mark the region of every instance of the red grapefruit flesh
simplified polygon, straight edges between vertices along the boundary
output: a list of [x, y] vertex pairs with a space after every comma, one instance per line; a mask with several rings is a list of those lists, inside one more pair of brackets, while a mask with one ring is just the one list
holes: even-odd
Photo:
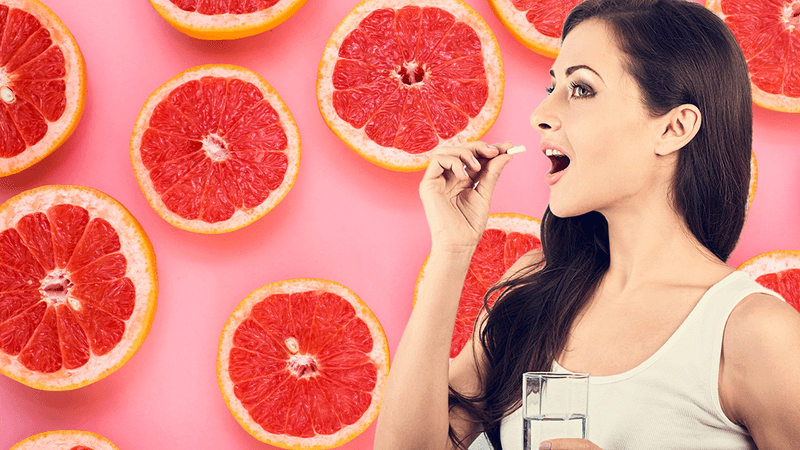
[[251, 293], [237, 306], [224, 327], [220, 341], [217, 364], [218, 382], [226, 403], [236, 419], [247, 432], [261, 441], [286, 449], [327, 449], [343, 444], [361, 433], [376, 418], [389, 367], [389, 350], [385, 335], [377, 319], [363, 302], [349, 289], [333, 281], [314, 279], [296, 279], [269, 284]]
[[103, 378], [119, 368], [136, 352], [148, 333], [155, 313], [157, 286], [154, 255], [149, 241], [140, 226], [122, 205], [100, 191], [78, 186], [44, 186], [18, 195], [0, 206], [0, 347], [0, 372], [29, 386], [45, 390], [65, 390], [78, 388]]
[[560, 45], [563, 24], [568, 14], [581, 0], [489, 0], [489, 4], [497, 17], [507, 30], [522, 44], [540, 54], [553, 58], [557, 56]]
[[86, 92], [86, 72], [83, 58], [76, 41], [65, 26], [55, 14], [38, 0], [0, 0], [0, 177], [16, 173], [36, 163], [51, 153], [71, 135], [77, 125], [84, 107]]
[[800, 251], [794, 250], [777, 250], [763, 253], [744, 262], [737, 268], [747, 273], [760, 284], [778, 293], [790, 304], [800, 312]]
[[297, 176], [300, 160], [300, 135], [290, 111], [276, 91], [259, 75], [242, 67], [223, 65], [205, 65], [187, 70], [168, 81], [151, 94], [145, 103], [135, 125], [130, 145], [131, 160], [136, 178], [143, 193], [156, 212], [173, 225], [186, 230], [203, 233], [229, 232], [248, 225], [264, 215], [282, 200], [291, 188]]
[[317, 101], [323, 118], [334, 133], [356, 152], [371, 162], [393, 170], [412, 171], [424, 169], [437, 146], [454, 145], [477, 139], [490, 128], [497, 116], [502, 102], [504, 76], [500, 51], [494, 35], [480, 16], [462, 0], [364, 0], [355, 7], [336, 28], [327, 45], [319, 66], [317, 82]]

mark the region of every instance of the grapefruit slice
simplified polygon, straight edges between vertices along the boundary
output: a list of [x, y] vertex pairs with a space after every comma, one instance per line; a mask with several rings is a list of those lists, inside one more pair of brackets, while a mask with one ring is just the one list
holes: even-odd
[[141, 189], [150, 204], [162, 218], [178, 228], [201, 233], [217, 233], [228, 232], [246, 226], [264, 215], [282, 200], [291, 188], [297, 176], [300, 160], [300, 137], [298, 128], [288, 108], [276, 91], [259, 75], [242, 67], [227, 65], [206, 65], [188, 69], [169, 80], [150, 95], [137, 118], [130, 144], [130, 153], [134, 173]]
[[778, 111], [791, 112], [800, 112], [800, 3], [796, 0], [706, 0], [706, 6], [722, 18], [729, 27], [740, 44], [748, 63], [754, 103], [762, 107]]
[[491, 8], [498, 19], [509, 32], [521, 43], [533, 51], [548, 57], [555, 58], [559, 50], [563, 24], [571, 9], [583, 0], [488, 0]]
[[778, 293], [800, 313], [800, 250], [777, 250], [760, 254], [742, 263], [737, 269], [743, 271], [748, 274], [761, 285]]
[[[529, 216], [512, 213], [494, 213], [489, 215], [487, 225], [472, 258], [462, 291], [451, 346], [450, 359], [456, 358], [471, 337], [474, 323], [483, 305], [483, 298], [491, 286], [498, 282], [503, 274], [521, 257], [528, 252], [541, 247], [540, 234], [540, 220]], [[426, 275], [427, 257], [419, 272], [415, 288], [414, 302], [415, 304], [420, 284]], [[488, 303], [490, 307], [493, 303], [495, 298], [490, 298]]]
[[266, 285], [249, 294], [236, 308], [223, 328], [218, 351], [217, 378], [224, 400], [240, 425], [255, 438], [272, 445], [289, 449], [327, 449], [341, 445], [361, 433], [376, 418], [389, 368], [389, 348], [382, 327], [365, 303], [346, 287], [332, 281], [317, 279], [293, 279]]
[[83, 186], [45, 186], [21, 193], [0, 206], [0, 346], [0, 373], [34, 388], [45, 390], [70, 390], [95, 382], [118, 369], [134, 355], [149, 332], [156, 309], [157, 279], [153, 249], [143, 229], [128, 211], [117, 201], [102, 192]]
[[77, 43], [67, 28], [51, 10], [37, 0], [0, 0], [0, 177], [16, 173], [34, 164], [49, 155], [71, 135], [78, 123], [84, 107], [86, 92], [86, 73], [84, 60]]
[[231, 40], [254, 35], [269, 30], [291, 17], [308, 0], [150, 0], [151, 5], [166, 21], [178, 30], [194, 38], [210, 40]]
[[462, 0], [364, 0], [356, 6], [335, 29], [324, 50], [317, 76], [317, 102], [323, 118], [333, 132], [358, 154], [377, 165], [397, 171], [415, 171], [425, 169], [435, 147], [456, 145], [479, 138], [491, 127], [497, 117], [502, 103], [504, 76], [500, 51], [494, 35], [482, 18]]
[[97, 434], [85, 431], [67, 430], [60, 430], [41, 433], [25, 439], [14, 445], [10, 450], [120, 450], [111, 441]]
[[755, 154], [751, 149], [750, 172], [750, 176], [748, 196], [748, 200], [746, 210], [747, 212], [751, 206], [753, 201], [756, 194], [757, 187], [758, 181], [758, 171], [756, 158]]

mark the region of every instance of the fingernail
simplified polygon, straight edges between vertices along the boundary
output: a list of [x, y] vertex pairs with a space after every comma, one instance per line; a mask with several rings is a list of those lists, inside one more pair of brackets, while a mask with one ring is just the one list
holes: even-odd
[[[480, 168], [480, 164], [476, 157], [474, 156], [472, 156], [472, 162], [477, 166]], [[478, 170], [480, 170], [479, 168]]]
[[552, 445], [551, 442], [547, 441], [543, 441], [545, 442], [540, 443], [538, 449], [541, 450], [550, 450]]

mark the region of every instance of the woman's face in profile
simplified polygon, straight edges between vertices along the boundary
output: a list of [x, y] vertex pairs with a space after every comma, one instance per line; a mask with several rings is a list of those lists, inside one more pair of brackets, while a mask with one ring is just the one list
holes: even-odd
[[550, 209], [558, 217], [576, 216], [592, 211], [606, 211], [647, 200], [648, 196], [663, 195], [663, 189], [658, 194], [651, 189], [658, 181], [653, 172], [656, 168], [655, 139], [660, 135], [658, 122], [650, 116], [643, 104], [637, 83], [627, 71], [625, 56], [618, 47], [611, 29], [602, 21], [590, 19], [578, 25], [566, 37], [551, 70], [552, 91], [533, 113], [531, 119], [532, 126], [542, 134], [542, 150], [548, 154], [555, 151], [556, 156], [549, 156], [554, 166], [545, 178], [551, 189]]

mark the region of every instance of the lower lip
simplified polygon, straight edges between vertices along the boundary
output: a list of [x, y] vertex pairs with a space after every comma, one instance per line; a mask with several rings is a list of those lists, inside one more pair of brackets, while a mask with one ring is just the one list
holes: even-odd
[[545, 174], [545, 180], [547, 184], [551, 186], [558, 182], [563, 176], [568, 169], [569, 168], [566, 168], [556, 173], [551, 173], [549, 172]]

